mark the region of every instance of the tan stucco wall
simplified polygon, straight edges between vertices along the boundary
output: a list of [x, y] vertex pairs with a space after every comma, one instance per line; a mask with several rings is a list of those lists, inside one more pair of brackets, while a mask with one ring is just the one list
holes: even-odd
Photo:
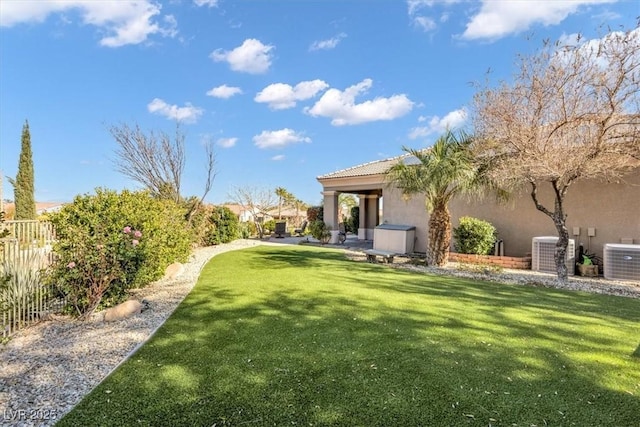
[[424, 196], [415, 196], [408, 200], [404, 200], [399, 190], [386, 186], [383, 190], [383, 222], [391, 224], [406, 225], [416, 226], [416, 232], [415, 251], [420, 252], [426, 252], [427, 245], [428, 219], [424, 201]]
[[[601, 256], [604, 243], [620, 243], [622, 238], [632, 238], [636, 244], [640, 244], [640, 169], [633, 175], [626, 178], [627, 184], [610, 184], [594, 182], [578, 182], [569, 188], [565, 201], [565, 210], [570, 238], [576, 239], [576, 246], [583, 242], [585, 248], [589, 248], [588, 227], [596, 228], [596, 236], [591, 238], [589, 250]], [[549, 217], [536, 210], [527, 189], [514, 197], [507, 204], [499, 205], [490, 197], [482, 201], [454, 200], [450, 207], [454, 226], [458, 226], [458, 218], [462, 216], [471, 216], [489, 221], [498, 229], [499, 237], [504, 240], [505, 256], [522, 256], [531, 251], [531, 239], [536, 236], [557, 235], [553, 222]], [[384, 202], [383, 218], [386, 222], [394, 224], [416, 225], [416, 251], [426, 252], [426, 244], [428, 216], [425, 210], [423, 197], [415, 197], [408, 201], [403, 200], [399, 191], [387, 187], [383, 190]], [[540, 200], [553, 210], [553, 200], [550, 188], [545, 187], [539, 191]], [[580, 227], [580, 236], [573, 237], [573, 227]]]

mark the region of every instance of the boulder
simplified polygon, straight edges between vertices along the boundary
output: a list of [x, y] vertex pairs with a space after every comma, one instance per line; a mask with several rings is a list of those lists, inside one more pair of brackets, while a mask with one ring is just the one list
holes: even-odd
[[170, 264], [165, 270], [165, 279], [174, 279], [178, 277], [184, 273], [185, 269], [184, 265], [178, 262], [177, 262]]
[[140, 313], [143, 309], [143, 304], [136, 300], [129, 300], [110, 308], [105, 310], [103, 320], [106, 322], [116, 321], [124, 319], [131, 317], [136, 314]]

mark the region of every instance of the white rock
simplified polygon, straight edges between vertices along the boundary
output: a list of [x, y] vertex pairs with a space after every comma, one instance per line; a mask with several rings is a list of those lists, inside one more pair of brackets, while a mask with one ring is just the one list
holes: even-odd
[[106, 322], [116, 321], [124, 319], [131, 317], [136, 314], [138, 314], [142, 311], [143, 305], [142, 303], [136, 300], [129, 300], [110, 308], [105, 310], [103, 320]]
[[165, 270], [165, 274], [164, 278], [167, 279], [174, 279], [180, 276], [185, 272], [185, 268], [184, 265], [178, 262], [177, 262], [170, 264]]

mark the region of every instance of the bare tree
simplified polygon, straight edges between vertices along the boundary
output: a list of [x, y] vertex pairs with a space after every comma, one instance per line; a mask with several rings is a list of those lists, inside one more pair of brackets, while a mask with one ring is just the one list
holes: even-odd
[[[158, 198], [173, 200], [178, 203], [184, 200], [181, 194], [181, 182], [184, 170], [186, 158], [185, 147], [185, 135], [177, 124], [174, 138], [164, 132], [156, 133], [152, 131], [147, 134], [143, 132], [137, 124], [132, 128], [125, 123], [118, 126], [112, 126], [108, 129], [118, 145], [114, 162], [117, 171], [121, 173], [142, 185]], [[215, 164], [215, 155], [212, 143], [208, 141], [205, 145], [206, 173], [203, 195], [192, 203], [187, 217], [190, 218], [209, 192], [216, 175]]]
[[[545, 43], [542, 49], [533, 55], [520, 57], [518, 71], [512, 83], [503, 82], [495, 88], [481, 88], [475, 97], [476, 154], [490, 165], [490, 176], [500, 185], [529, 186], [532, 200], [536, 208], [552, 220], [559, 236], [555, 257], [559, 283], [567, 283], [567, 270], [565, 260], [569, 235], [566, 225], [567, 214], [563, 204], [569, 187], [578, 180], [590, 179], [617, 182], [640, 163], [640, 28], [629, 31], [610, 32], [600, 39], [585, 41], [579, 37], [571, 43]], [[553, 205], [545, 205], [539, 196], [539, 189], [549, 186], [554, 196]]]
[[264, 228], [263, 223], [266, 216], [278, 206], [278, 198], [273, 190], [259, 187], [245, 186], [247, 187], [234, 187], [228, 197], [241, 206], [250, 213], [259, 235], [259, 239], [264, 237]]
[[213, 182], [217, 174], [216, 167], [216, 159], [212, 141], [206, 141], [204, 145], [205, 151], [205, 164], [206, 174], [204, 182], [204, 188], [202, 196], [192, 204], [187, 215], [189, 222], [195, 213], [202, 204], [205, 198], [212, 188]]
[[119, 147], [116, 151], [115, 167], [117, 171], [141, 184], [151, 192], [156, 197], [173, 200], [177, 202], [181, 200], [180, 192], [181, 180], [185, 163], [185, 156], [184, 135], [177, 125], [174, 140], [165, 132], [145, 134], [137, 124], [133, 128], [125, 124], [118, 126], [111, 126], [109, 130]]

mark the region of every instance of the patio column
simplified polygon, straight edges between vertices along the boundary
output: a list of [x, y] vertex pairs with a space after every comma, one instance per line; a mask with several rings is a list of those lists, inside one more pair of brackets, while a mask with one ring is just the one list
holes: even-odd
[[372, 240], [373, 238], [375, 228], [379, 222], [379, 195], [359, 195], [359, 206], [360, 210], [359, 221], [358, 238], [362, 240]]
[[338, 192], [334, 191], [325, 191], [322, 193], [324, 197], [323, 209], [324, 221], [330, 229], [334, 230], [338, 230], [339, 223], [338, 212]]
[[366, 194], [358, 194], [359, 202], [359, 226], [357, 231], [359, 240], [366, 240]]

